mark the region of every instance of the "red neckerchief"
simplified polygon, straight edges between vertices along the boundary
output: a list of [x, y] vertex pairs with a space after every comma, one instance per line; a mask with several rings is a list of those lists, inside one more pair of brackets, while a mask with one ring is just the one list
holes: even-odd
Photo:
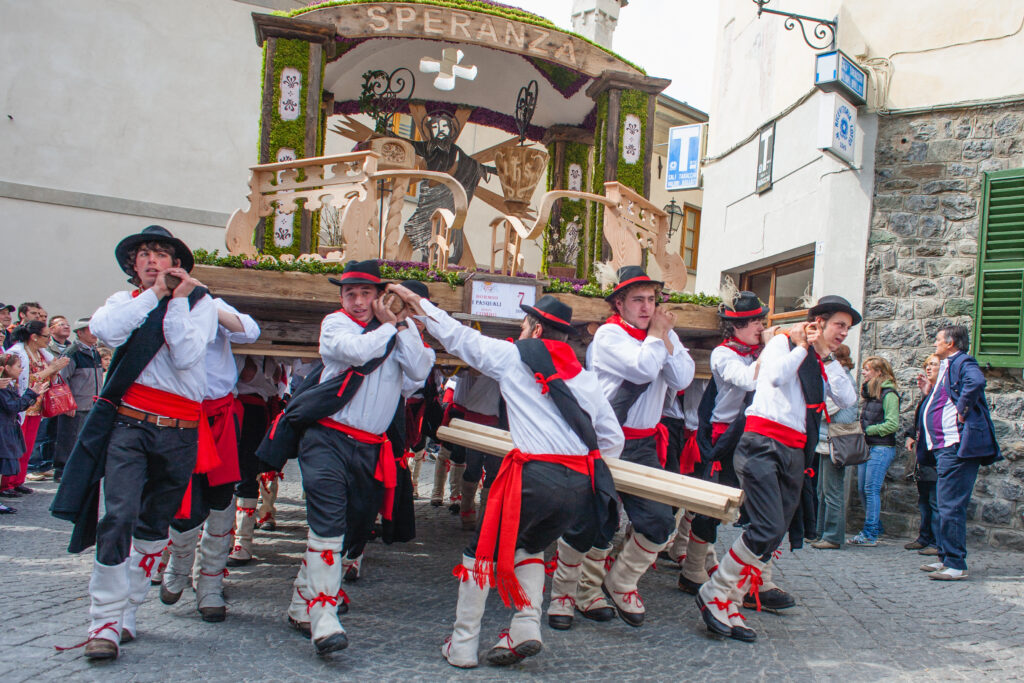
[[132, 299], [136, 298], [141, 295], [143, 291], [141, 288], [137, 288], [131, 292]]
[[563, 342], [543, 339], [542, 342], [549, 353], [556, 372], [549, 377], [545, 377], [539, 372], [534, 373], [534, 378], [541, 387], [541, 393], [546, 394], [549, 390], [548, 383], [556, 379], [569, 380], [576, 376], [583, 369], [573, 350], [567, 343]]
[[343, 309], [338, 309], [337, 313], [342, 313], [348, 317], [362, 328], [366, 327], [369, 321], [363, 322], [355, 318], [349, 313], [345, 309], [341, 308]]
[[606, 324], [618, 325], [624, 330], [633, 338], [642, 342], [647, 338], [647, 331], [634, 327], [623, 320], [618, 314], [614, 314], [606, 320]]
[[756, 360], [763, 349], [763, 345], [756, 345], [750, 346], [733, 337], [724, 340], [720, 345], [730, 349], [742, 356], [751, 356]]

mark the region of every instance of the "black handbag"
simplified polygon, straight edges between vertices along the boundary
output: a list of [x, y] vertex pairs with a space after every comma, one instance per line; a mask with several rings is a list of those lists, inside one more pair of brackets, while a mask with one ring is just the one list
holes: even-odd
[[868, 461], [870, 454], [866, 442], [862, 426], [859, 421], [848, 423], [828, 423], [828, 440], [830, 459], [835, 466], [840, 467], [858, 465]]

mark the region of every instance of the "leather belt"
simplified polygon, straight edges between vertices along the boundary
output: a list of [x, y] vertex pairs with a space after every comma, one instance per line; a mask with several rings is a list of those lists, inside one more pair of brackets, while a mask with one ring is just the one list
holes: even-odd
[[199, 427], [199, 421], [195, 420], [184, 420], [166, 417], [138, 410], [122, 405], [117, 408], [117, 413], [133, 419], [153, 424], [162, 428], [193, 429]]

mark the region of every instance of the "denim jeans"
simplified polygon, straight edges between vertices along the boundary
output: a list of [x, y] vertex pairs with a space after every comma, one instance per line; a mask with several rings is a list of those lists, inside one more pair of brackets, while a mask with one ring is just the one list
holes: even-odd
[[938, 548], [940, 535], [940, 519], [937, 502], [937, 481], [918, 481], [917, 485], [919, 496], [918, 502], [921, 520], [917, 542], [925, 546], [932, 546]]
[[844, 541], [845, 527], [845, 467], [837, 467], [833, 465], [828, 454], [822, 454], [819, 469], [820, 475], [817, 535], [823, 540], [842, 545]]
[[958, 445], [934, 450], [938, 472], [937, 493], [937, 503], [940, 519], [939, 557], [945, 566], [953, 569], [966, 570], [966, 510], [971, 498], [979, 467], [978, 459], [964, 459], [957, 456]]
[[861, 535], [870, 540], [876, 540], [881, 532], [880, 515], [881, 500], [880, 493], [886, 472], [895, 456], [895, 446], [873, 445], [869, 448], [869, 461], [858, 466], [858, 488], [865, 510], [865, 521]]

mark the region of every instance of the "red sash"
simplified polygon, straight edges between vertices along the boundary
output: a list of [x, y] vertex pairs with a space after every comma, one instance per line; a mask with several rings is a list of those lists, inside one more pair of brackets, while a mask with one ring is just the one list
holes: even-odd
[[[133, 383], [124, 394], [122, 402], [145, 412], [179, 420], [198, 421], [198, 445], [196, 463], [192, 473], [201, 474], [208, 473], [218, 467], [220, 461], [216, 444], [201, 403], [166, 391]], [[175, 518], [188, 519], [191, 514], [191, 479]]]
[[[548, 462], [557, 464], [594, 478], [594, 459], [601, 457], [597, 450], [585, 455], [529, 454], [513, 448], [504, 458], [500, 469], [491, 488], [477, 543], [474, 577], [480, 587], [484, 587], [489, 580], [491, 586], [496, 588], [505, 605], [520, 610], [530, 605], [529, 600], [516, 578], [514, 557], [519, 528], [522, 499], [522, 469], [527, 462]], [[497, 546], [497, 563], [493, 556]]]
[[680, 474], [688, 475], [692, 473], [701, 460], [699, 448], [697, 444], [696, 431], [686, 430], [687, 437], [684, 443], [680, 456]]
[[241, 403], [230, 393], [221, 398], [203, 400], [202, 408], [210, 423], [210, 427], [220, 461], [219, 465], [206, 474], [211, 487], [237, 482], [241, 479], [238, 457], [238, 426], [242, 413]]
[[756, 433], [775, 440], [790, 448], [803, 449], [806, 444], [807, 435], [780, 423], [755, 415], [749, 415], [746, 419], [744, 431]]
[[656, 426], [649, 429], [636, 429], [623, 426], [622, 430], [626, 440], [632, 440], [646, 438], [653, 436], [655, 439], [656, 452], [660, 463], [663, 469], [667, 461], [668, 433], [667, 427], [659, 422]]
[[397, 483], [397, 468], [391, 443], [386, 434], [373, 434], [336, 421], [331, 418], [322, 418], [317, 422], [324, 426], [341, 432], [361, 443], [375, 445], [381, 445], [374, 477], [377, 481], [381, 481], [385, 489], [383, 502], [380, 509], [381, 516], [387, 520], [391, 520], [393, 507], [395, 490]]
[[497, 426], [499, 420], [498, 416], [487, 415], [470, 410], [456, 403], [450, 402], [445, 409], [442, 422], [442, 426], [448, 426], [450, 422], [454, 417], [452, 411], [463, 413], [462, 419], [478, 424], [489, 426]]
[[712, 422], [712, 428], [711, 441], [712, 445], [716, 444], [718, 439], [727, 431], [730, 426], [730, 423], [718, 422]]

